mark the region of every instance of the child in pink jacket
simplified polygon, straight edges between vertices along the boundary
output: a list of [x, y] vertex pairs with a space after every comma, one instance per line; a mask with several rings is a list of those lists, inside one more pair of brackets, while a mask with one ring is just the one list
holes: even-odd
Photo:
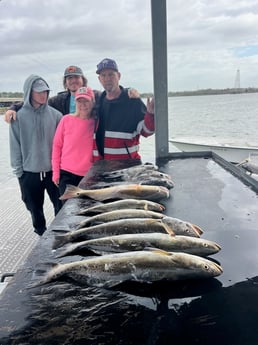
[[92, 165], [93, 139], [95, 120], [93, 115], [94, 99], [94, 93], [92, 89], [88, 87], [80, 87], [75, 95], [76, 107], [76, 112], [73, 114], [68, 114], [63, 116], [56, 130], [53, 142], [52, 159], [53, 181], [59, 188], [60, 196], [64, 193], [67, 184], [78, 185], [80, 181], [85, 175]]

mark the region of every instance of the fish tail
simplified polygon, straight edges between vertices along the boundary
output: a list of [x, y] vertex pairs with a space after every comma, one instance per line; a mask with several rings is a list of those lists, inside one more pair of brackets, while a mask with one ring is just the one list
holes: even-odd
[[46, 268], [47, 270], [51, 269], [51, 271], [59, 266], [61, 266], [60, 264], [51, 262], [52, 263], [44, 263], [41, 265], [45, 268], [43, 269], [39, 269], [36, 271], [35, 272], [36, 276], [42, 276], [43, 274], [43, 279], [39, 280], [36, 282], [30, 281], [27, 286], [26, 288], [30, 290], [31, 289], [44, 285], [53, 280], [49, 280], [48, 275], [46, 272]]
[[66, 187], [65, 191], [63, 195], [61, 195], [59, 199], [62, 200], [71, 199], [69, 198], [79, 197], [81, 193], [81, 189], [79, 187], [72, 185], [68, 184]]
[[60, 258], [61, 258], [70, 254], [71, 254], [71, 251], [66, 249], [62, 251], [55, 257]]
[[52, 248], [55, 249], [56, 249], [62, 246], [68, 242], [69, 241], [66, 235], [59, 235], [55, 236], [55, 237]]
[[56, 280], [60, 277], [64, 275], [65, 273], [64, 269], [61, 267], [65, 265], [57, 264], [46, 274], [46, 275], [42, 280], [37, 283], [36, 282], [36, 286], [41, 286], [49, 283]]

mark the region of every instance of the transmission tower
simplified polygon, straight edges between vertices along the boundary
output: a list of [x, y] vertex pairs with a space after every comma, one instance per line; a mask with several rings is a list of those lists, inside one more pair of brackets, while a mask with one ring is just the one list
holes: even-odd
[[235, 83], [234, 88], [236, 89], [240, 89], [240, 70], [238, 69], [236, 73]]

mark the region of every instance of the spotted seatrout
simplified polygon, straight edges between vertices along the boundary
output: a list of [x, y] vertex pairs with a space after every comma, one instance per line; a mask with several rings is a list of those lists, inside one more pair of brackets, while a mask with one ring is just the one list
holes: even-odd
[[77, 229], [88, 226], [95, 225], [100, 223], [105, 222], [121, 219], [142, 218], [148, 218], [161, 219], [165, 216], [162, 213], [153, 211], [137, 209], [120, 209], [112, 211], [111, 211], [98, 214], [81, 221], [77, 228]]
[[88, 250], [96, 254], [104, 254], [143, 250], [147, 247], [152, 247], [171, 252], [182, 252], [202, 256], [208, 256], [217, 253], [221, 248], [217, 243], [204, 239], [186, 236], [173, 236], [161, 233], [139, 233], [137, 234], [126, 234], [104, 237], [70, 244], [57, 256], [60, 257], [75, 254], [83, 250]]
[[155, 232], [166, 233], [174, 236], [175, 234], [170, 225], [166, 225], [161, 219], [143, 218], [135, 218], [131, 219], [120, 219], [104, 223], [89, 227], [83, 228], [76, 230], [72, 231], [68, 231], [65, 235], [56, 235], [53, 244], [53, 249], [58, 248], [69, 242], [75, 242], [102, 237], [118, 235], [127, 233], [132, 234], [146, 233]]
[[143, 164], [139, 165], [136, 165], [131, 167], [113, 171], [109, 172], [106, 172], [102, 173], [102, 176], [106, 178], [121, 178], [119, 177], [126, 178], [135, 177], [142, 174], [146, 173], [150, 173], [158, 170], [158, 167], [156, 165], [152, 164]]
[[[115, 175], [106, 175], [103, 179], [109, 182], [107, 183], [118, 184], [118, 181], [125, 181], [128, 183], [135, 183], [143, 185], [150, 185], [163, 186], [169, 189], [173, 188], [174, 187], [174, 183], [169, 175], [156, 170], [150, 170], [144, 171], [138, 170], [138, 173], [137, 170], [134, 174], [128, 173], [128, 174], [125, 172], [119, 176]], [[108, 184], [104, 182], [103, 182], [104, 186]]]
[[146, 199], [152, 201], [159, 201], [163, 199], [169, 198], [169, 191], [166, 187], [160, 186], [145, 185], [135, 184], [122, 184], [120, 185], [103, 188], [98, 189], [86, 190], [80, 188], [72, 185], [68, 185], [64, 193], [60, 198], [60, 200], [64, 200], [72, 198], [81, 197], [87, 197], [96, 200], [101, 201], [113, 199], [127, 199], [131, 198], [136, 199]]
[[141, 210], [133, 209], [121, 209], [123, 210], [118, 210], [107, 212], [90, 217], [80, 222], [80, 223], [77, 227], [77, 229], [98, 224], [101, 223], [121, 219], [145, 218], [162, 219], [164, 224], [171, 228], [177, 234], [198, 237], [203, 233], [202, 229], [196, 225], [186, 221], [180, 219], [167, 216], [159, 212]]
[[112, 211], [120, 209], [137, 209], [148, 210], [157, 212], [161, 212], [165, 210], [164, 206], [158, 203], [147, 200], [129, 199], [125, 199], [123, 200], [119, 200], [117, 201], [104, 203], [85, 208], [80, 210], [78, 213], [80, 215], [96, 214], [106, 212]]
[[209, 278], [220, 275], [223, 271], [220, 265], [212, 261], [202, 257], [190, 254], [184, 253], [167, 252], [154, 249], [156, 250], [147, 250], [122, 253], [110, 254], [65, 264], [59, 264], [47, 273], [47, 276], [38, 285], [49, 283], [56, 280], [64, 278], [66, 276], [81, 284], [103, 287], [111, 287], [126, 281], [151, 282], [166, 280], [171, 281], [188, 279]]

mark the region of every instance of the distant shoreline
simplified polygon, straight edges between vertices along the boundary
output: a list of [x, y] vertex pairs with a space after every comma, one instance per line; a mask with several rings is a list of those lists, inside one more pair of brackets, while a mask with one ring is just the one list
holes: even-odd
[[[233, 88], [228, 88], [226, 89], [204, 89], [188, 91], [184, 91], [168, 92], [168, 97], [190, 96], [205, 95], [213, 95], [230, 94], [234, 94], [253, 93], [258, 93], [258, 88], [237, 88], [239, 89]], [[143, 93], [140, 95], [144, 98], [149, 97], [153, 94], [151, 93]]]
[[[238, 88], [216, 89], [203, 89], [187, 91], [177, 91], [173, 92], [169, 91], [168, 93], [168, 97], [194, 96], [209, 95], [235, 94], [237, 94], [258, 93], [258, 88], [255, 88], [250, 87], [246, 88]], [[11, 93], [1, 93], [0, 91], [0, 114], [4, 112], [3, 109], [4, 107], [7, 108], [14, 102], [20, 101], [24, 100], [22, 94], [15, 93], [9, 92]], [[154, 94], [150, 92], [147, 93], [142, 93], [141, 92], [140, 97], [145, 98], [150, 97]]]

